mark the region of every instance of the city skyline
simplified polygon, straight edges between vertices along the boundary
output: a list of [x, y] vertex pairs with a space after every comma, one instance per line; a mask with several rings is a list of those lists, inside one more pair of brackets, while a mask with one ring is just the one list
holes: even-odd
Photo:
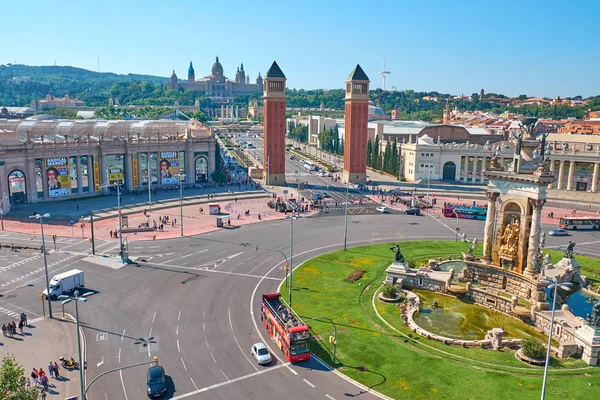
[[[600, 55], [589, 50], [594, 45], [593, 18], [600, 9], [599, 5], [591, 1], [578, 2], [577, 8], [555, 1], [532, 1], [525, 4], [510, 1], [497, 8], [468, 1], [384, 5], [380, 11], [361, 3], [346, 8], [342, 2], [332, 1], [325, 4], [309, 1], [304, 5], [315, 14], [298, 13], [296, 9], [267, 1], [260, 7], [226, 2], [195, 8], [194, 3], [183, 1], [165, 8], [157, 1], [118, 3], [108, 0], [100, 10], [87, 3], [75, 8], [66, 0], [49, 4], [41, 3], [27, 10], [27, 19], [15, 18], [5, 21], [7, 31], [18, 32], [20, 41], [34, 44], [50, 32], [57, 32], [57, 38], [31, 46], [12, 47], [0, 55], [0, 64], [67, 65], [97, 71], [103, 72], [147, 74], [168, 77], [174, 68], [180, 79], [185, 79], [189, 61], [193, 62], [197, 77], [209, 76], [211, 65], [218, 54], [226, 77], [234, 79], [236, 67], [242, 64], [253, 82], [259, 72], [263, 75], [274, 60], [286, 71], [289, 89], [341, 89], [349, 70], [358, 62], [371, 80], [371, 88], [381, 88], [384, 57], [388, 72], [386, 89], [446, 92], [453, 95], [479, 93], [480, 89], [513, 97], [523, 94], [533, 97], [587, 97], [600, 94], [600, 82], [594, 79]], [[6, 4], [7, 15], [22, 13], [16, 4]]]

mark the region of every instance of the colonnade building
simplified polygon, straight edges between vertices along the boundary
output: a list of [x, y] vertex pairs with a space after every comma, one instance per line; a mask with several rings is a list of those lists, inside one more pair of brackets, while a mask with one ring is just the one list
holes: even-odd
[[2, 198], [0, 208], [7, 212], [13, 204], [57, 201], [108, 193], [110, 187], [119, 184], [128, 190], [147, 189], [149, 180], [152, 186], [180, 185], [180, 177], [185, 185], [208, 182], [215, 169], [215, 158], [216, 142], [214, 132], [196, 121], [146, 121], [138, 120], [116, 121], [44, 120], [40, 121], [0, 119], [0, 191]]
[[[460, 143], [435, 140], [426, 134], [411, 136], [408, 142], [399, 144], [402, 164], [401, 171], [407, 181], [436, 180], [474, 184], [488, 183], [483, 171], [491, 166], [493, 148], [499, 147], [499, 159], [502, 166], [507, 167], [513, 161], [514, 143], [505, 141], [494, 143], [488, 146], [467, 142]], [[578, 135], [550, 134], [546, 139], [551, 150], [549, 170], [558, 179], [549, 186], [558, 190], [598, 192], [600, 173], [600, 138], [596, 136]]]

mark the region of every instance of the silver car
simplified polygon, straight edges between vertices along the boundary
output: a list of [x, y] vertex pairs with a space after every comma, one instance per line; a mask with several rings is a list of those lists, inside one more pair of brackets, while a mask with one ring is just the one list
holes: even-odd
[[258, 342], [252, 346], [251, 353], [257, 361], [258, 365], [266, 365], [271, 363], [272, 359], [271, 355], [266, 347], [262, 342]]

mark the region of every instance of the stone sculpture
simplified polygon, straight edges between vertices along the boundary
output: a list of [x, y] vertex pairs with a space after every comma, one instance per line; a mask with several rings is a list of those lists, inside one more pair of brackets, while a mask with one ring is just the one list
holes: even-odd
[[576, 243], [571, 241], [569, 241], [565, 252], [565, 258], [572, 259], [574, 254], [574, 248]]
[[590, 316], [589, 313], [587, 319], [591, 326], [595, 328], [600, 328], [600, 301], [596, 302], [592, 309], [592, 313]]
[[517, 254], [519, 237], [520, 225], [518, 219], [514, 218], [512, 222], [505, 227], [502, 237], [502, 245], [500, 248], [501, 253], [513, 256]]

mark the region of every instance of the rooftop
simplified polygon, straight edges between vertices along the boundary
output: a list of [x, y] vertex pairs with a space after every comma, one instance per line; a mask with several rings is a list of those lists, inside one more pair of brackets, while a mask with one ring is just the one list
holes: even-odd
[[358, 63], [356, 66], [350, 74], [347, 79], [347, 80], [360, 81], [369, 81], [369, 79], [366, 74], [360, 66]]
[[284, 74], [281, 70], [275, 60], [267, 72], [265, 76], [267, 78], [286, 78]]

